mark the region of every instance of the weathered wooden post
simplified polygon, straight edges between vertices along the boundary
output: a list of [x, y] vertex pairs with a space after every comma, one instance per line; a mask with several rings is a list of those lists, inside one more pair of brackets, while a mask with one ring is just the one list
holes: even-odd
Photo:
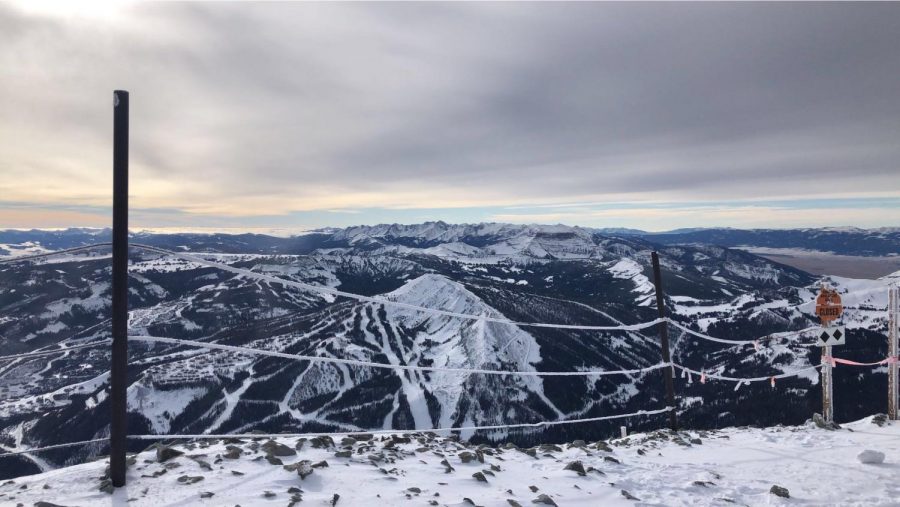
[[111, 385], [110, 396], [111, 415], [110, 434], [110, 477], [114, 487], [123, 487], [126, 482], [127, 348], [128, 295], [127, 278], [128, 256], [128, 148], [129, 126], [129, 95], [127, 91], [115, 90], [114, 95], [113, 166], [113, 208], [112, 311], [111, 319], [112, 333]]
[[815, 314], [820, 318], [823, 330], [820, 336], [820, 343], [823, 347], [822, 354], [822, 369], [821, 373], [822, 391], [823, 417], [826, 423], [833, 422], [833, 384], [832, 355], [832, 343], [840, 344], [845, 337], [845, 331], [838, 329], [837, 341], [828, 325], [842, 316], [843, 308], [841, 299], [837, 291], [822, 285], [816, 300]]

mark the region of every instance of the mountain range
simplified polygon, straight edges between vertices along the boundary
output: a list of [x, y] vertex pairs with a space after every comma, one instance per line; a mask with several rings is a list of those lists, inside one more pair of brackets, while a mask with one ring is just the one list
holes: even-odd
[[[887, 287], [900, 273], [874, 280], [816, 276], [730, 246], [760, 245], [874, 255], [898, 252], [898, 230], [799, 230], [776, 233], [706, 229], [659, 234], [559, 226], [431, 223], [323, 229], [288, 238], [251, 234], [131, 234], [131, 240], [266, 275], [399, 303], [385, 304], [294, 287], [135, 247], [130, 258], [130, 334], [171, 337], [296, 354], [407, 366], [534, 372], [637, 369], [662, 361], [656, 326], [637, 331], [564, 329], [516, 325], [498, 320], [601, 326], [643, 323], [657, 318], [649, 253], [659, 251], [667, 313], [673, 320], [696, 331], [738, 341], [814, 326], [813, 302], [819, 283], [828, 282], [842, 292], [846, 308], [843, 323], [850, 329], [845, 355], [858, 361], [885, 357]], [[508, 376], [440, 371], [397, 370], [255, 355], [132, 340], [129, 359], [129, 434], [350, 431], [496, 425], [594, 417], [664, 407], [663, 371], [605, 376]], [[110, 251], [104, 249], [0, 265], [0, 344], [3, 356], [109, 338]], [[0, 362], [0, 447], [13, 450], [108, 436], [109, 346], [73, 350], [54, 356]], [[817, 372], [809, 371], [796, 378], [748, 385], [677, 377], [679, 419], [689, 428], [800, 423], [820, 407]], [[819, 364], [819, 351], [808, 336], [763, 341], [761, 347], [713, 343], [671, 328], [673, 359], [694, 369], [736, 377], [771, 375]], [[532, 443], [609, 437], [622, 423], [639, 430], [661, 427], [662, 416], [538, 429], [467, 431], [460, 435], [470, 441]], [[867, 369], [845, 374], [836, 373], [835, 418], [846, 421], [884, 410], [884, 374]], [[74, 229], [58, 231], [0, 231], [0, 256], [39, 253], [109, 241], [108, 229]], [[80, 462], [106, 451], [104, 442], [82, 447], [0, 458], [0, 475], [10, 477]], [[480, 319], [416, 311], [411, 306], [433, 308]]]

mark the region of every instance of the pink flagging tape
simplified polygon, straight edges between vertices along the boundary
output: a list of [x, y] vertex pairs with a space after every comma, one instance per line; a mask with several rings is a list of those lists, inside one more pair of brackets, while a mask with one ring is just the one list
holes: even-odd
[[829, 356], [825, 356], [822, 362], [830, 363], [832, 367], [836, 367], [837, 364], [842, 364], [854, 366], [878, 366], [897, 363], [899, 358], [892, 356], [888, 357], [879, 361], [866, 363], [840, 358]]

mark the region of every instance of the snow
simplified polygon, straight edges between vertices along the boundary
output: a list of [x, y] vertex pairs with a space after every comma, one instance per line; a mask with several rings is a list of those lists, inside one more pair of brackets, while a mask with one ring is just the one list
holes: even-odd
[[30, 241], [17, 244], [10, 244], [0, 243], [0, 252], [8, 252], [8, 254], [0, 255], [0, 258], [11, 258], [46, 253], [52, 251], [35, 242]]
[[648, 277], [643, 274], [643, 267], [634, 260], [627, 258], [623, 258], [606, 269], [614, 276], [614, 278], [630, 280], [634, 283], [634, 288], [631, 290], [639, 295], [634, 299], [641, 305], [646, 304], [651, 298], [647, 296], [655, 293], [655, 287], [650, 281]]
[[152, 387], [147, 386], [141, 383], [135, 383], [128, 387], [128, 408], [133, 411], [140, 412], [150, 421], [153, 432], [159, 434], [168, 433], [170, 426], [170, 420], [182, 412], [192, 401], [205, 393], [205, 389], [199, 388], [188, 388], [160, 391]]
[[[828, 505], [896, 506], [900, 491], [895, 479], [900, 463], [900, 422], [877, 427], [868, 417], [833, 432], [808, 426], [755, 429], [744, 427], [705, 432], [667, 432], [638, 433], [609, 441], [610, 451], [597, 444], [547, 446], [530, 455], [517, 449], [483, 449], [484, 464], [475, 458], [464, 464], [461, 453], [477, 449], [445, 438], [412, 433], [409, 444], [383, 436], [343, 447], [340, 436], [333, 437], [337, 445], [314, 447], [307, 439], [295, 456], [280, 457], [286, 466], [304, 460], [328, 463], [305, 478], [277, 464], [269, 464], [259, 446], [266, 439], [236, 443], [244, 453], [236, 459], [223, 459], [226, 444], [218, 440], [175, 446], [186, 455], [159, 464], [153, 450], [141, 452], [128, 472], [128, 485], [110, 494], [97, 491], [107, 463], [102, 460], [20, 478], [0, 484], [0, 503], [32, 505], [39, 501], [70, 505], [126, 505], [136, 506], [219, 505], [265, 506], [289, 504], [293, 491], [302, 497], [301, 505], [330, 505], [337, 494], [339, 506], [394, 505], [463, 505], [508, 506], [510, 499], [527, 506], [542, 493], [561, 506], [634, 506], [622, 491], [641, 499], [636, 505], [747, 506]], [[861, 464], [856, 457], [867, 448], [885, 454], [884, 464]], [[768, 492], [775, 485], [788, 489], [791, 499], [778, 497]], [[587, 471], [583, 477], [565, 466], [579, 460]], [[282, 437], [276, 440], [294, 449], [299, 439]], [[351, 458], [335, 457], [336, 450], [352, 449]], [[472, 478], [475, 472], [484, 473], [487, 483]], [[203, 477], [192, 485], [184, 477]], [[201, 499], [203, 492], [213, 493], [210, 498]], [[440, 463], [445, 458], [453, 470]]]

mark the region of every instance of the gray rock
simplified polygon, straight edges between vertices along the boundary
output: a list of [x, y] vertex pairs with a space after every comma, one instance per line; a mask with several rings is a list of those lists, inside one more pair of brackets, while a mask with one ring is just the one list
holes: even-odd
[[478, 481], [481, 482], [488, 482], [485, 476], [482, 472], [476, 472], [471, 476], [474, 478]]
[[215, 495], [214, 494], [213, 492], [202, 492], [200, 495], [201, 498], [210, 498]]
[[203, 480], [204, 480], [204, 476], [193, 476], [183, 475], [177, 478], [177, 482], [182, 484], [189, 485], [194, 484]]
[[620, 492], [622, 496], [629, 500], [638, 501], [640, 501], [640, 499], [636, 497], [626, 490], [622, 489]]
[[582, 462], [580, 461], [573, 461], [566, 465], [564, 469], [565, 470], [575, 471], [579, 476], [585, 476], [586, 472]]
[[537, 504], [542, 504], [547, 505], [558, 506], [552, 498], [545, 494], [541, 494], [531, 502]]
[[34, 507], [67, 507], [65, 506], [43, 501], [39, 501], [34, 504]]
[[818, 413], [813, 413], [812, 421], [816, 427], [832, 431], [840, 428], [839, 424], [832, 422], [826, 422], [823, 416]]
[[473, 453], [466, 451], [464, 451], [460, 453], [458, 455], [463, 464], [468, 463], [476, 459], [476, 455]]
[[336, 451], [335, 453], [335, 457], [340, 458], [348, 458], [352, 457], [352, 451], [350, 450], [342, 450], [340, 451]]
[[104, 479], [100, 484], [99, 490], [106, 493], [111, 494], [114, 492], [115, 488], [114, 488], [110, 479]]
[[304, 479], [313, 473], [313, 469], [311, 466], [311, 462], [307, 460], [303, 460], [299, 462], [292, 465], [286, 465], [284, 468], [291, 470], [295, 470], [302, 480]]
[[441, 464], [445, 466], [445, 473], [450, 473], [454, 471], [455, 470], [450, 464], [448, 460], [445, 459], [441, 461]]
[[183, 455], [184, 453], [180, 451], [173, 449], [169, 447], [160, 445], [156, 449], [156, 453], [157, 461], [161, 463], [169, 460]]
[[231, 445], [226, 446], [226, 452], [222, 455], [227, 459], [238, 459], [241, 455], [243, 451], [238, 447]]
[[212, 471], [212, 466], [207, 462], [203, 460], [199, 459], [195, 459], [195, 460], [200, 468], [201, 468], [208, 471]]
[[340, 495], [336, 493], [332, 496], [331, 505], [333, 507], [337, 504], [340, 497]]
[[269, 464], [279, 466], [283, 465], [283, 461], [280, 459], [268, 453], [265, 457]]
[[783, 498], [790, 498], [789, 490], [788, 489], [778, 485], [773, 485], [770, 489], [770, 493]]
[[309, 440], [313, 448], [327, 448], [334, 447], [334, 443], [333, 439], [329, 436], [318, 436]]
[[866, 464], [882, 464], [885, 459], [885, 454], [882, 452], [867, 449], [858, 454], [857, 458], [861, 463]]
[[515, 500], [511, 499], [507, 499], [507, 502], [513, 507], [522, 507], [520, 503]]
[[293, 456], [297, 454], [296, 450], [292, 449], [285, 445], [277, 442], [273, 440], [270, 440], [261, 445], [263, 450], [270, 454], [274, 456], [282, 457], [289, 456]]
[[613, 452], [613, 449], [609, 446], [607, 442], [603, 441], [599, 441], [594, 444], [596, 449], [601, 451], [608, 452]]

